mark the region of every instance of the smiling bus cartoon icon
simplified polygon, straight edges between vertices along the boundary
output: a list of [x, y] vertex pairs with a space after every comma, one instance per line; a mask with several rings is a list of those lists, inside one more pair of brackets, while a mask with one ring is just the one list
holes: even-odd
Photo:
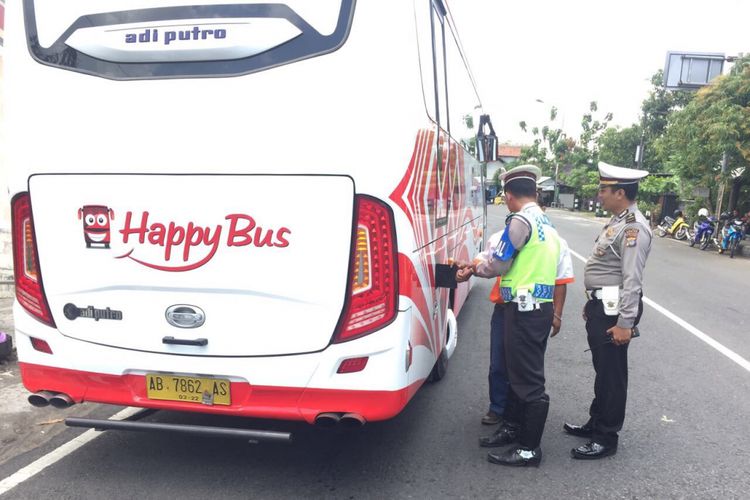
[[94, 245], [106, 248], [110, 248], [110, 220], [114, 218], [114, 213], [112, 209], [102, 205], [86, 205], [78, 210], [78, 218], [83, 220], [83, 230], [86, 247], [90, 248]]

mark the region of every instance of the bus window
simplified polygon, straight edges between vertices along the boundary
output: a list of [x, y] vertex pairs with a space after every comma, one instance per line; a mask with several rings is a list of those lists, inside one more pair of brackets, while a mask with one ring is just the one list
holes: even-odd
[[469, 142], [476, 134], [477, 123], [474, 123], [474, 117], [478, 117], [477, 110], [481, 110], [481, 105], [477, 94], [472, 76], [468, 69], [461, 47], [460, 39], [452, 25], [448, 25], [450, 33], [446, 38], [446, 52], [447, 82], [449, 101], [449, 129], [452, 139], [468, 149]]
[[427, 0], [414, 0], [415, 20], [417, 35], [417, 41], [419, 56], [419, 65], [425, 108], [427, 114], [432, 120], [437, 122], [435, 103], [435, 95], [432, 52], [432, 46], [431, 11], [432, 13], [431, 1]]
[[445, 17], [438, 10], [433, 2], [432, 15], [433, 53], [433, 77], [435, 93], [436, 120], [441, 128], [448, 129], [447, 103], [446, 72], [445, 55]]
[[450, 139], [448, 104], [447, 100], [446, 63], [445, 59], [446, 45], [446, 20], [444, 8], [440, 0], [432, 0], [432, 27], [433, 49], [433, 78], [434, 82], [437, 125], [435, 138], [436, 176], [434, 180], [434, 215], [435, 227], [445, 226], [448, 222], [449, 204], [450, 196], [447, 171]]
[[321, 10], [312, 9], [298, 0], [270, 5], [250, 1], [244, 4], [177, 6], [94, 13], [63, 7], [64, 16], [53, 16], [61, 3], [23, 0], [28, 49], [37, 62], [54, 67], [117, 80], [156, 79], [183, 77], [222, 77], [243, 75], [333, 52], [344, 44], [350, 32], [356, 0], [328, 0]]

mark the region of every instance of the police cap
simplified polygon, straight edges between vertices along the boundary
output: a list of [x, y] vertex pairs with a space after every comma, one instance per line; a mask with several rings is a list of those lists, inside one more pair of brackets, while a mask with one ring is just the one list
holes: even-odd
[[600, 187], [619, 185], [637, 184], [642, 179], [648, 175], [648, 171], [629, 168], [625, 168], [611, 165], [604, 162], [599, 162], [598, 167], [600, 179]]
[[537, 166], [528, 164], [512, 168], [498, 177], [505, 185], [514, 180], [523, 179], [528, 179], [536, 183], [541, 174], [541, 170]]

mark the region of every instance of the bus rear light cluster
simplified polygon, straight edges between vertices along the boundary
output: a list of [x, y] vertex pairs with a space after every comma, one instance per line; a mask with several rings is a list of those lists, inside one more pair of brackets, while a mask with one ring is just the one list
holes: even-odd
[[342, 317], [337, 328], [334, 342], [341, 342], [364, 336], [377, 330], [392, 322], [396, 315], [398, 294], [397, 253], [394, 218], [392, 211], [388, 205], [377, 199], [366, 195], [357, 195], [355, 202], [356, 207], [355, 216], [357, 221], [353, 236], [354, 242], [350, 267], [350, 281], [347, 288], [347, 298]]
[[29, 193], [24, 192], [15, 196], [12, 201], [12, 234], [16, 297], [19, 303], [31, 314], [37, 319], [50, 326], [55, 326], [43, 289], [35, 238]]

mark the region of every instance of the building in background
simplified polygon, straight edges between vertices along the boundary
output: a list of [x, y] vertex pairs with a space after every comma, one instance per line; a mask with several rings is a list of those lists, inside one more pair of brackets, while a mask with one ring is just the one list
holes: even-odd
[[511, 145], [507, 144], [498, 145], [498, 161], [489, 163], [487, 165], [486, 179], [487, 179], [485, 195], [488, 201], [492, 201], [499, 192], [500, 187], [495, 184], [495, 178], [496, 172], [502, 168], [507, 169], [510, 164], [516, 161], [520, 158], [522, 146]]
[[522, 146], [504, 144], [498, 146], [498, 162], [493, 162], [492, 164], [488, 164], [487, 169], [487, 174], [488, 184], [492, 183], [496, 171], [501, 168], [506, 168], [511, 163], [518, 160], [520, 158]]

